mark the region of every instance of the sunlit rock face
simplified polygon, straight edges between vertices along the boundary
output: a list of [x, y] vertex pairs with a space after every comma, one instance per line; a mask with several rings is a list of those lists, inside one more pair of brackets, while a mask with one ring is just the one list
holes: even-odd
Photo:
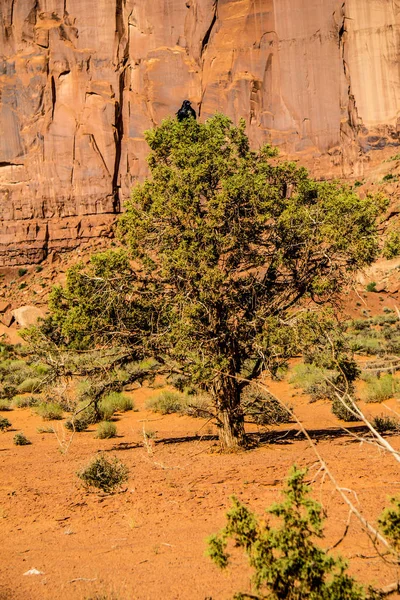
[[134, 182], [146, 174], [144, 131], [177, 111], [183, 99], [189, 98], [202, 120], [220, 110], [236, 121], [244, 116], [254, 146], [268, 142], [278, 145], [287, 155], [297, 155], [321, 177], [339, 172], [360, 176], [372, 151], [398, 142], [400, 97], [399, 67], [400, 41], [400, 0], [116, 0], [0, 0], [0, 264], [18, 264], [41, 261], [50, 251], [73, 248], [87, 239], [107, 234]]

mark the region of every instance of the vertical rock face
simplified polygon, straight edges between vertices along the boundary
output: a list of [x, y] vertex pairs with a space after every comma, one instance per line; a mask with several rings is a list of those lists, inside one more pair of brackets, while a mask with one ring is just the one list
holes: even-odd
[[40, 261], [50, 250], [72, 248], [84, 240], [107, 232], [135, 180], [146, 174], [146, 147], [142, 133], [176, 111], [185, 97], [190, 99], [203, 120], [218, 110], [234, 118], [245, 117], [251, 139], [256, 146], [267, 141], [280, 146], [288, 155], [296, 153], [311, 161], [317, 173], [325, 174], [339, 166], [347, 173], [360, 174], [369, 152], [386, 144], [397, 144], [400, 125], [400, 0], [154, 0], [0, 0], [0, 265]]

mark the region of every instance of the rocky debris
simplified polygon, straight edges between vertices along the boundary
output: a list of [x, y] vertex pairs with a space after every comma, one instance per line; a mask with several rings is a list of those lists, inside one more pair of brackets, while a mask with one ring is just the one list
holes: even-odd
[[39, 319], [42, 319], [46, 316], [43, 310], [35, 306], [26, 305], [13, 310], [12, 314], [17, 324], [22, 328], [30, 327], [31, 326], [36, 325]]
[[10, 327], [14, 320], [14, 318], [13, 314], [11, 310], [7, 310], [7, 311], [3, 313], [0, 317], [0, 322], [7, 327]]
[[4, 301], [0, 300], [0, 314], [4, 314], [5, 312], [11, 308], [11, 306], [10, 302], [6, 301]]
[[2, 0], [0, 8], [0, 176], [0, 266], [41, 262], [50, 252], [72, 249], [98, 236], [110, 235], [114, 220], [135, 181], [146, 174], [144, 130], [175, 114], [184, 98], [189, 98], [201, 120], [220, 110], [236, 120], [244, 116], [253, 145], [269, 142], [313, 167], [315, 176], [327, 177], [335, 173], [362, 177], [374, 153], [399, 143], [400, 117], [399, 47], [400, 15], [395, 3], [378, 0], [271, 0], [263, 2], [224, 0], [152, 0], [150, 12], [147, 0], [100, 0], [95, 9], [89, 0]]

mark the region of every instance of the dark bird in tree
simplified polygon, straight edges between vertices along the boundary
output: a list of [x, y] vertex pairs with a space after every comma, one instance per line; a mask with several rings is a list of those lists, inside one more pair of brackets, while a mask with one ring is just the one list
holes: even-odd
[[196, 119], [196, 114], [195, 110], [191, 107], [191, 102], [188, 100], [184, 100], [181, 107], [176, 114], [177, 116], [178, 121], [182, 121], [186, 119], [192, 118]]

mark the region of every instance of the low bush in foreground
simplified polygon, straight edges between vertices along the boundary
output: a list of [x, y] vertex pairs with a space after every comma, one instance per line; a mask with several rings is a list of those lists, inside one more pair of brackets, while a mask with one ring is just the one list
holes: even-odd
[[14, 435], [13, 442], [16, 446], [30, 445], [31, 443], [28, 439], [24, 434], [23, 432], [19, 432]]
[[119, 489], [122, 484], [126, 482], [128, 478], [129, 470], [117, 457], [109, 458], [103, 454], [99, 454], [82, 470], [77, 472], [77, 476], [83, 481], [85, 487], [89, 488], [94, 487], [108, 493], [113, 493]]
[[115, 424], [111, 422], [106, 421], [99, 424], [97, 430], [96, 435], [95, 437], [99, 439], [107, 439], [116, 437], [117, 433], [117, 429]]
[[212, 560], [221, 568], [227, 568], [231, 556], [226, 552], [228, 540], [232, 539], [235, 547], [241, 547], [248, 556], [250, 565], [254, 569], [253, 584], [257, 594], [236, 594], [235, 599], [253, 598], [275, 600], [365, 600], [364, 589], [347, 572], [347, 564], [341, 557], [337, 558], [326, 552], [314, 541], [323, 538], [323, 511], [321, 506], [309, 497], [310, 487], [305, 483], [306, 471], [297, 470], [295, 466], [290, 474], [284, 494], [285, 498], [281, 503], [272, 505], [267, 512], [274, 517], [274, 524], [264, 519], [259, 520], [253, 513], [235, 498], [232, 499], [234, 505], [227, 515], [227, 525], [220, 533], [211, 537], [208, 542], [208, 552]]
[[4, 417], [0, 417], [0, 431], [7, 431], [12, 425], [8, 419]]

